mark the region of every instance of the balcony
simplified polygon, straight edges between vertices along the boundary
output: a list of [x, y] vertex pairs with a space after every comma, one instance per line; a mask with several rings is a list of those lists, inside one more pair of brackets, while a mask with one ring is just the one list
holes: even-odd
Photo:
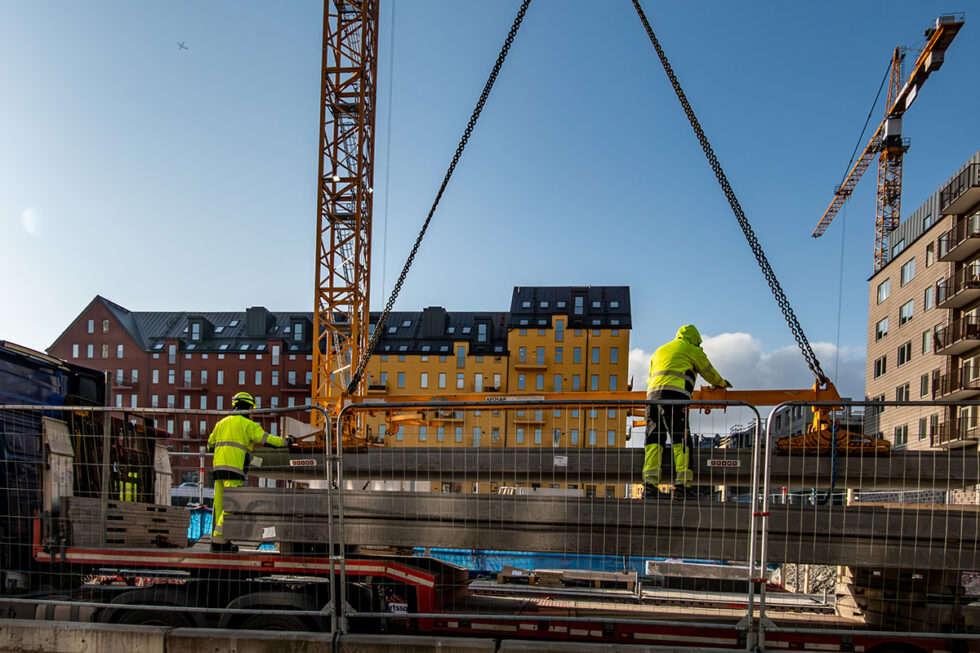
[[980, 201], [980, 164], [975, 163], [968, 166], [944, 188], [940, 192], [940, 205], [942, 213], [948, 215], [963, 214]]
[[139, 386], [138, 380], [134, 379], [129, 376], [119, 377], [113, 377], [112, 385], [113, 389], [122, 390], [137, 390]]
[[547, 366], [543, 359], [537, 359], [533, 360], [519, 361], [514, 363], [514, 370], [528, 370], [532, 371], [539, 370], [543, 370], [547, 369]]
[[938, 240], [938, 257], [940, 261], [953, 262], [963, 262], [980, 251], [980, 220], [976, 213], [967, 218], [958, 220], [951, 230], [941, 235]]
[[976, 373], [972, 368], [966, 367], [941, 376], [933, 384], [933, 399], [956, 400], [966, 399], [980, 395], [980, 378], [970, 378], [976, 377]]
[[[310, 386], [306, 384], [292, 383], [286, 383], [281, 386], [283, 392], [297, 392], [310, 393]], [[382, 392], [385, 391], [386, 385], [384, 384], [373, 384], [368, 387], [368, 391]]]
[[980, 435], [980, 427], [975, 425], [971, 426], [954, 422], [944, 422], [939, 425], [938, 432], [932, 434], [931, 439], [931, 446], [951, 449], [974, 445], [976, 444]]
[[939, 280], [936, 285], [936, 306], [943, 309], [960, 308], [980, 298], [980, 266], [972, 264], [955, 272], [952, 276]]
[[936, 354], [947, 355], [957, 355], [980, 346], [980, 321], [976, 318], [968, 318], [953, 321], [934, 334], [934, 350]]

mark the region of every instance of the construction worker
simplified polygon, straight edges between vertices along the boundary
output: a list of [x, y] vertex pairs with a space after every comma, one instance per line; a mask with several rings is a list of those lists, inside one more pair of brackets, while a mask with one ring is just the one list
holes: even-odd
[[[255, 445], [270, 445], [276, 447], [284, 447], [291, 443], [289, 438], [285, 439], [266, 433], [261, 426], [242, 414], [235, 414], [225, 417], [216, 424], [208, 439], [208, 451], [214, 453], [213, 462], [214, 491], [211, 551], [236, 552], [239, 547], [223, 538], [223, 523], [225, 515], [223, 508], [223, 494], [226, 487], [241, 487], [244, 483], [251, 453]], [[239, 392], [232, 399], [232, 409], [238, 411], [248, 411], [254, 409], [256, 405], [252, 396], [246, 392]]]
[[[646, 428], [644, 462], [642, 471], [645, 498], [660, 497], [659, 489], [663, 449], [669, 436], [671, 440], [675, 475], [673, 497], [677, 499], [697, 498], [698, 494], [692, 487], [693, 473], [690, 468], [690, 438], [688, 432], [688, 405], [648, 404], [646, 408]], [[702, 339], [695, 325], [685, 325], [679, 329], [674, 340], [659, 347], [651, 358], [648, 386], [647, 400], [690, 400], [699, 374], [716, 388], [732, 387], [715, 369], [701, 347]]]

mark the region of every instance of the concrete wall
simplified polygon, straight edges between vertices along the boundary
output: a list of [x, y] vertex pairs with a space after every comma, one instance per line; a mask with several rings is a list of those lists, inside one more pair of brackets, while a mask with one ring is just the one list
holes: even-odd
[[293, 653], [328, 653], [335, 650], [341, 653], [422, 653], [432, 651], [443, 653], [494, 653], [498, 647], [493, 639], [380, 635], [347, 635], [335, 646], [331, 635], [326, 633], [289, 633], [266, 631], [234, 631], [215, 629], [170, 628], [166, 627], [0, 619], [0, 653], [90, 653], [94, 651], [124, 651], [128, 653], [211, 653], [215, 651], [261, 653], [270, 653], [287, 650]]

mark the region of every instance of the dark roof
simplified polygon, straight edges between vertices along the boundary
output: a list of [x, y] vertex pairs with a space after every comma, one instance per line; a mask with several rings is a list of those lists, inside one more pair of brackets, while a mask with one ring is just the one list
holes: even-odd
[[[392, 312], [389, 316], [376, 352], [382, 354], [420, 354], [451, 355], [453, 351], [452, 343], [464, 341], [469, 342], [468, 351], [473, 354], [502, 354], [507, 352], [507, 312], [450, 312], [441, 307], [430, 307], [421, 312]], [[373, 333], [379, 314], [371, 314], [371, 332]]]
[[573, 286], [547, 287], [534, 286], [530, 287], [514, 287], [508, 323], [509, 328], [551, 328], [551, 315], [568, 315], [568, 326], [576, 328], [631, 328], [631, 314], [629, 286]]
[[[502, 354], [507, 352], [507, 332], [509, 328], [551, 328], [550, 316], [556, 314], [568, 315], [570, 327], [631, 328], [629, 287], [519, 287], [514, 289], [510, 312], [452, 312], [440, 307], [431, 307], [415, 312], [391, 312], [375, 353], [383, 354], [400, 353], [447, 355], [452, 353], [452, 342], [468, 341], [471, 354]], [[178, 341], [180, 351], [251, 353], [266, 351], [269, 340], [283, 340], [286, 353], [295, 352], [308, 353], [312, 350], [312, 312], [274, 312], [258, 306], [237, 312], [131, 311], [100, 296], [91, 303], [100, 302], [144, 350], [152, 352], [165, 350], [167, 341]], [[199, 320], [202, 326], [200, 340], [191, 341], [191, 322]], [[296, 342], [294, 328], [297, 322], [303, 323], [303, 339]], [[376, 312], [370, 315], [370, 327], [372, 334], [380, 314]], [[576, 297], [581, 297], [582, 314], [574, 315]]]

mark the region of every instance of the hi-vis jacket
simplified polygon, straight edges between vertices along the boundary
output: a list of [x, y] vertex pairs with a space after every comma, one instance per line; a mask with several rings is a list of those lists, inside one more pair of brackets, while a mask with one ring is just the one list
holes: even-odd
[[702, 338], [694, 325], [687, 325], [680, 328], [674, 340], [658, 348], [651, 358], [648, 386], [648, 394], [668, 389], [680, 392], [688, 397], [692, 394], [698, 374], [713, 385], [720, 386], [727, 383], [713, 367], [700, 346]]
[[268, 444], [275, 447], [285, 447], [285, 441], [280, 437], [265, 433], [261, 426], [244, 415], [236, 415], [226, 416], [216, 424], [208, 440], [208, 449], [214, 452], [213, 471], [230, 472], [244, 477], [246, 457], [252, 452], [254, 446]]

